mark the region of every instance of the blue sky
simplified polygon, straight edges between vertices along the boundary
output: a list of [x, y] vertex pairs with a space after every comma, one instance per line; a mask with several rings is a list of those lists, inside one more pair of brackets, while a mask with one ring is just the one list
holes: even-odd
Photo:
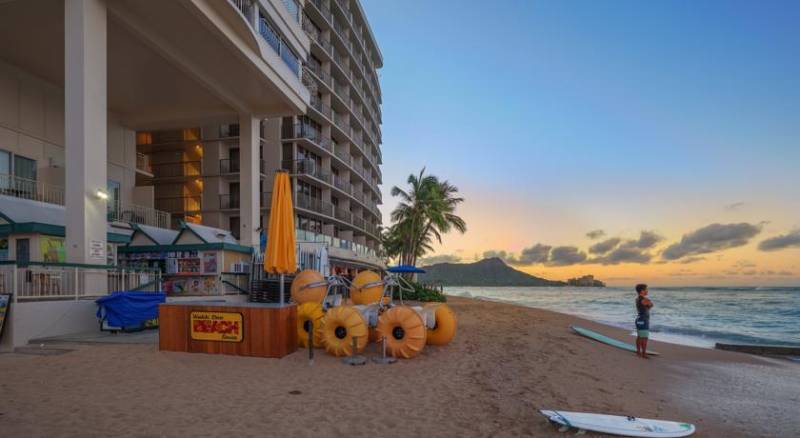
[[[535, 242], [579, 245], [586, 228], [603, 228], [611, 235], [627, 235], [653, 228], [672, 241], [701, 226], [716, 222], [768, 222], [763, 235], [785, 233], [800, 225], [800, 178], [797, 171], [800, 153], [800, 1], [706, 1], [418, 1], [361, 0], [386, 60], [381, 75], [384, 120], [383, 135], [385, 214], [394, 206], [387, 189], [423, 166], [460, 186], [469, 200], [462, 213], [475, 224], [465, 236], [450, 236], [438, 252], [520, 251]], [[516, 230], [512, 236], [501, 236], [492, 229], [497, 227]], [[742, 202], [736, 216], [723, 207]]]

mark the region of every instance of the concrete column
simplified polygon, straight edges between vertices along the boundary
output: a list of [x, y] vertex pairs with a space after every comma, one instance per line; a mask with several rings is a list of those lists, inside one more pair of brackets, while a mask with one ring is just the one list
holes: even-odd
[[65, 3], [65, 131], [66, 163], [65, 167], [66, 241], [67, 261], [74, 263], [105, 264], [107, 218], [106, 201], [97, 197], [97, 190], [107, 190], [107, 29], [105, 0], [70, 0]]
[[240, 127], [239, 147], [240, 155], [240, 244], [247, 246], [259, 246], [259, 235], [258, 228], [261, 226], [259, 222], [260, 211], [259, 188], [259, 182], [260, 120], [249, 114], [242, 114], [239, 121]]

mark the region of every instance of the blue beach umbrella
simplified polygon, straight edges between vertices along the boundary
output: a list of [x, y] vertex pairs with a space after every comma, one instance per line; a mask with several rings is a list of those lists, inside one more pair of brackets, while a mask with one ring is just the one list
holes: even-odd
[[387, 272], [394, 273], [426, 273], [426, 271], [415, 266], [409, 265], [400, 265], [387, 268]]

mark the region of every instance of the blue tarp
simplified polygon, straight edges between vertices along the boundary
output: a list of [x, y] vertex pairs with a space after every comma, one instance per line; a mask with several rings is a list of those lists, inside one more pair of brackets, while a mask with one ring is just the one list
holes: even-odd
[[159, 303], [166, 303], [166, 293], [160, 292], [132, 292], [120, 291], [96, 300], [98, 305], [98, 309], [96, 314], [99, 319], [106, 321], [109, 326], [118, 327], [140, 327], [146, 321], [158, 318], [159, 308]]
[[390, 267], [386, 270], [391, 273], [425, 273], [426, 271], [415, 266], [407, 265], [400, 265], [398, 266]]

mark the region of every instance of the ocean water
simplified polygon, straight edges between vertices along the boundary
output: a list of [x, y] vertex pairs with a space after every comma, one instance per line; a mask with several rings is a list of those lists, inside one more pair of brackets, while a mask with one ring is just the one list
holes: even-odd
[[[737, 288], [678, 287], [674, 288], [651, 288], [649, 296], [655, 305], [651, 312], [651, 338], [661, 341], [710, 348], [717, 342], [729, 343], [800, 346], [800, 287], [790, 288]], [[636, 314], [634, 302], [636, 295], [632, 288], [510, 287], [446, 287], [445, 292], [451, 295], [499, 301], [560, 312], [633, 331]]]

